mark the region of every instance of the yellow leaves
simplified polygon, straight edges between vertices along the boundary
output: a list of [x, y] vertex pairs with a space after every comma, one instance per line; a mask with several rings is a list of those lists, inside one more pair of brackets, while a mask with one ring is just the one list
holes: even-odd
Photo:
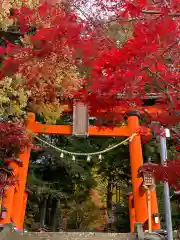
[[30, 40], [30, 36], [29, 35], [25, 35], [22, 37], [20, 37], [21, 41], [26, 47], [33, 48]]
[[[45, 101], [41, 98], [43, 97], [42, 92], [46, 93], [45, 92], [48, 86], [56, 90], [58, 95], [61, 99], [70, 98], [72, 97], [74, 92], [80, 88], [82, 80], [78, 70], [73, 61], [70, 50], [68, 50], [66, 46], [67, 53], [70, 55], [65, 59], [64, 55], [58, 54], [53, 52], [48, 56], [42, 59], [35, 57], [29, 59], [29, 61], [24, 62], [21, 66], [22, 69], [26, 69], [23, 71], [24, 79], [28, 82], [34, 82], [36, 83], [31, 90], [37, 101]], [[39, 92], [41, 95], [40, 97]]]
[[19, 104], [18, 106], [17, 104], [13, 102], [14, 103], [10, 104], [8, 111], [8, 114], [14, 116], [18, 116], [22, 114], [22, 112]]
[[27, 133], [29, 136], [33, 136], [34, 134], [34, 133], [31, 129], [27, 129]]
[[[53, 78], [52, 86], [60, 90], [57, 94], [58, 94], [53, 101], [47, 100], [47, 94], [49, 94], [44, 91], [51, 91], [52, 89], [46, 89], [46, 82], [50, 81], [48, 77], [45, 79], [40, 79], [37, 86], [28, 86], [25, 82], [21, 75], [16, 75], [11, 78], [9, 77], [5, 77], [4, 80], [0, 81], [0, 115], [5, 117], [12, 117], [15, 119], [19, 118], [19, 119], [23, 118], [27, 114], [26, 110], [28, 106], [28, 111], [31, 111], [42, 116], [47, 123], [55, 124], [57, 120], [61, 118], [62, 113], [64, 110], [64, 105], [65, 104], [61, 105], [61, 97], [65, 99], [65, 94], [68, 98], [70, 96], [70, 92], [74, 90], [73, 86], [77, 87], [76, 79], [79, 77], [78, 72], [75, 72], [76, 69], [72, 66], [69, 65], [69, 69], [63, 70], [65, 69], [56, 69], [59, 74], [59, 78]], [[29, 96], [32, 99], [29, 102]], [[60, 99], [57, 97], [60, 96]], [[56, 77], [57, 75], [53, 76]]]
[[[55, 124], [57, 120], [61, 118], [62, 113], [64, 110], [64, 103], [62, 106], [61, 101], [62, 99], [71, 98], [75, 90], [79, 88], [81, 84], [81, 78], [79, 73], [75, 65], [71, 62], [67, 62], [60, 56], [53, 54], [54, 58], [51, 55], [44, 59], [39, 60], [38, 58], [34, 58], [24, 63], [21, 67], [28, 71], [24, 73], [24, 77], [17, 73], [13, 78], [6, 77], [4, 81], [0, 82], [0, 92], [1, 98], [0, 102], [1, 114], [5, 114], [7, 116], [13, 115], [14, 116], [21, 116], [26, 114], [25, 109], [28, 106], [28, 110], [38, 114], [42, 116], [47, 123], [51, 123]], [[34, 84], [29, 85], [28, 82], [34, 79]], [[32, 99], [29, 102], [29, 96]], [[18, 86], [22, 86], [21, 88]]]
[[[66, 209], [65, 210], [62, 206], [63, 217], [68, 217], [69, 221], [71, 218], [76, 224], [79, 230], [85, 229], [87, 226], [92, 227], [99, 219], [101, 214], [101, 210], [97, 207], [94, 204], [90, 199], [87, 199], [87, 200], [80, 203], [74, 199], [74, 201], [69, 203], [68, 206], [70, 208]], [[103, 218], [101, 218], [100, 221], [100, 225], [104, 225]]]
[[24, 80], [20, 74], [16, 74], [15, 78], [13, 78], [12, 86], [15, 87], [18, 85], [20, 85], [24, 84]]
[[106, 201], [107, 189], [107, 181], [104, 181], [104, 180], [101, 175], [97, 174], [98, 169], [94, 168], [92, 171], [92, 176], [93, 174], [95, 181], [96, 179], [97, 185], [97, 186], [95, 190], [97, 191], [101, 200], [104, 204], [105, 205], [106, 205]]
[[72, 65], [68, 64], [65, 66], [64, 67], [62, 63], [60, 66], [61, 67], [57, 69], [57, 74], [56, 83], [58, 87], [61, 87], [61, 95], [64, 97], [71, 97], [71, 94], [81, 86], [81, 80], [79, 72], [78, 72], [76, 67]]
[[8, 117], [11, 116], [16, 117], [20, 117], [25, 114], [24, 108], [27, 106], [28, 96], [28, 92], [21, 88], [16, 89], [16, 88], [13, 87], [13, 84], [16, 79], [16, 75], [14, 78], [5, 77], [4, 80], [0, 81], [0, 115]]
[[45, 122], [55, 124], [58, 119], [60, 119], [61, 116], [64, 109], [58, 102], [51, 103], [49, 102], [50, 103], [32, 104], [31, 107], [32, 111], [44, 117]]
[[26, 6], [32, 8], [37, 8], [39, 6], [40, 2], [39, 0], [6, 0], [0, 0], [0, 28], [4, 30], [5, 30], [14, 23], [12, 19], [9, 18], [10, 14], [10, 10], [14, 8], [19, 8], [23, 6]]

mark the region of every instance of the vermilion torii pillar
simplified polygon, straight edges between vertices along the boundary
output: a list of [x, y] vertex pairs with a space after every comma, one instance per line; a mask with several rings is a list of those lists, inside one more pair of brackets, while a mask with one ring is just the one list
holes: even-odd
[[[134, 224], [134, 221], [144, 224], [148, 221], [147, 207], [147, 203], [146, 196], [141, 187], [143, 179], [138, 177], [138, 170], [143, 163], [142, 149], [141, 144], [141, 138], [138, 134], [132, 138], [129, 144], [130, 154], [130, 160], [132, 181], [133, 193], [132, 199], [134, 202], [134, 206], [135, 220], [131, 219], [131, 223]], [[27, 177], [29, 161], [30, 153], [30, 149], [26, 149], [24, 153], [20, 155], [20, 157], [23, 163], [23, 167], [18, 169], [19, 184], [17, 185], [15, 193], [10, 187], [5, 198], [4, 203], [12, 202], [12, 196], [13, 198], [13, 206], [6, 204], [7, 212], [6, 216], [11, 215], [11, 218], [8, 217], [0, 220], [0, 224], [10, 223], [8, 221], [12, 221], [18, 229], [23, 229], [24, 223], [24, 215], [26, 206], [27, 196], [25, 192], [25, 188]], [[128, 113], [128, 126], [116, 127], [112, 129], [103, 129], [93, 126], [88, 126], [88, 132], [89, 136], [124, 137], [129, 137], [138, 131], [140, 127], [139, 122], [139, 113], [132, 111]], [[50, 134], [71, 135], [73, 130], [71, 125], [48, 125], [35, 122], [35, 115], [31, 113], [28, 116], [27, 129], [33, 133], [46, 134]], [[157, 215], [158, 211], [156, 194], [155, 192], [151, 194], [152, 208], [152, 229], [156, 230], [160, 229], [160, 220], [157, 224], [153, 220], [153, 216]], [[151, 133], [147, 128], [147, 136]], [[131, 226], [131, 230], [132, 232], [135, 226]]]
[[[142, 223], [146, 223], [148, 214], [147, 209], [147, 202], [146, 195], [142, 189], [143, 179], [138, 177], [138, 172], [139, 168], [143, 165], [143, 159], [141, 141], [141, 137], [138, 133], [138, 135], [134, 136], [132, 140], [129, 144], [130, 155], [131, 175], [133, 191], [133, 195], [135, 214], [135, 218], [136, 222]], [[140, 113], [136, 111], [130, 111], [128, 114], [128, 126], [130, 133], [130, 135], [137, 132], [137, 130], [141, 128], [140, 127], [139, 123]], [[152, 210], [151, 208], [152, 214], [152, 220], [153, 224], [152, 229], [155, 230], [159, 230], [160, 228], [160, 221], [156, 224], [153, 218], [154, 215], [158, 213], [158, 207], [156, 197], [156, 192], [152, 192], [151, 194]], [[134, 225], [130, 227], [134, 228]]]
[[[9, 165], [11, 165], [13, 169], [13, 174], [17, 176], [18, 180], [18, 184], [14, 187], [15, 186], [9, 186], [5, 193], [5, 196], [3, 200], [1, 208], [7, 209], [6, 210], [3, 215], [3, 218], [0, 218], [0, 224], [5, 224], [11, 222], [19, 229], [22, 229], [24, 224], [24, 219], [25, 203], [27, 200], [27, 195], [25, 189], [27, 177], [28, 169], [29, 162], [31, 149], [29, 148], [30, 149], [25, 149], [23, 153], [19, 155], [19, 159], [21, 159], [21, 165], [16, 162], [10, 162]], [[31, 113], [30, 113], [26, 122], [26, 126], [28, 130], [29, 128], [30, 130], [29, 125], [32, 125], [35, 121], [35, 115]]]
[[135, 214], [134, 201], [134, 197], [132, 192], [131, 192], [129, 193], [128, 194], [129, 209], [130, 228], [130, 231], [133, 232], [134, 232], [134, 228], [136, 221]]

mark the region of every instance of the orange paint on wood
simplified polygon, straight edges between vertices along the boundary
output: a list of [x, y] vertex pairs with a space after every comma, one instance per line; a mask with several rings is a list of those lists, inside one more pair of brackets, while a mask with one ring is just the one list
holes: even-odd
[[[142, 154], [141, 137], [137, 134], [132, 140], [129, 145], [130, 153], [131, 173], [133, 190], [134, 200], [135, 214], [136, 222], [139, 222], [143, 224], [147, 221], [148, 217], [147, 206], [147, 202], [146, 195], [143, 190], [141, 186], [142, 186], [143, 179], [138, 177], [138, 172], [139, 168], [143, 165], [143, 158]], [[137, 116], [132, 116], [128, 117], [128, 125], [131, 132], [131, 134], [135, 133], [140, 126], [139, 125], [139, 120]], [[158, 213], [157, 200], [156, 194], [154, 193], [151, 198], [152, 210], [152, 216], [154, 213]], [[155, 225], [153, 223], [152, 229], [155, 230], [160, 229], [160, 225], [159, 224]]]
[[[31, 149], [30, 148], [26, 148], [23, 153], [19, 155], [19, 157], [22, 161], [23, 165], [23, 167], [19, 169], [18, 180], [19, 178], [19, 182], [18, 189], [17, 187], [14, 195], [13, 204], [12, 219], [17, 228], [20, 229], [22, 228], [22, 220], [24, 223], [24, 220], [22, 218], [22, 212], [25, 211], [24, 207], [25, 207], [23, 203], [24, 203], [24, 196], [26, 183], [28, 171], [29, 162]], [[35, 120], [35, 116], [33, 113], [29, 113], [28, 116], [26, 123], [27, 128], [29, 131], [29, 125], [33, 123]]]
[[[2, 207], [6, 209], [6, 211], [3, 219], [0, 219], [0, 225], [3, 225], [11, 222], [11, 217], [13, 206], [13, 201], [15, 190], [15, 186], [10, 186], [5, 189], [5, 196], [3, 197], [1, 209]], [[19, 170], [19, 166], [16, 162], [12, 161], [9, 165], [11, 166], [13, 170], [13, 174], [16, 175], [17, 175], [17, 174]]]
[[[72, 133], [72, 126], [70, 125], [48, 125], [35, 122], [35, 123], [30, 124], [29, 127], [30, 130], [35, 133], [56, 134], [67, 135], [71, 135]], [[90, 137], [91, 136], [112, 136], [116, 137], [125, 136], [129, 136], [129, 132], [127, 126], [117, 127], [111, 129], [109, 128], [101, 128], [93, 126], [89, 126], [88, 129]]]
[[134, 232], [134, 228], [136, 220], [135, 218], [135, 214], [134, 201], [133, 193], [129, 193], [128, 195], [129, 207], [129, 212], [130, 226], [130, 231], [133, 232]]
[[[146, 196], [142, 190], [141, 186], [143, 181], [143, 179], [138, 177], [138, 172], [139, 168], [143, 165], [143, 160], [141, 142], [141, 137], [138, 135], [136, 135], [129, 144], [130, 155], [131, 173], [133, 192], [134, 200], [135, 214], [136, 222], [138, 222], [144, 224], [148, 217], [147, 210], [147, 205]], [[131, 116], [129, 117], [128, 118], [128, 125], [131, 132], [131, 134], [136, 133], [139, 128], [140, 128], [138, 116]]]
[[28, 193], [26, 192], [24, 192], [23, 202], [23, 206], [21, 216], [21, 224], [20, 229], [23, 229], [24, 227], [24, 220], [26, 211], [26, 207], [28, 198]]
[[160, 230], [161, 228], [160, 223], [160, 219], [158, 216], [159, 220], [158, 218], [158, 223], [155, 222], [155, 218], [154, 218], [153, 214], [158, 213], [156, 214], [160, 213], [158, 211], [158, 205], [157, 200], [156, 191], [152, 191], [151, 194], [151, 204], [152, 220], [152, 229], [155, 230]]
[[21, 214], [24, 208], [23, 201], [24, 196], [25, 188], [27, 177], [28, 169], [30, 154], [31, 149], [27, 149], [23, 152], [25, 153], [20, 154], [19, 157], [22, 161], [23, 163], [23, 167], [19, 169], [18, 180], [19, 178], [19, 185], [14, 195], [13, 205], [12, 218], [12, 219], [14, 223], [18, 229], [21, 229], [22, 225], [21, 222], [22, 224]]

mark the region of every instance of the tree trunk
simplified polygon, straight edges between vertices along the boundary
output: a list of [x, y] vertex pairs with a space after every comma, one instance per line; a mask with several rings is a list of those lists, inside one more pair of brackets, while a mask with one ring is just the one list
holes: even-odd
[[40, 211], [40, 228], [43, 228], [45, 226], [46, 216], [47, 201], [46, 197], [45, 200], [44, 198], [41, 202]]
[[111, 209], [112, 197], [111, 184], [111, 183], [108, 179], [107, 193], [107, 208], [110, 209]]
[[57, 215], [58, 207], [58, 203], [57, 199], [54, 198], [52, 201], [51, 214], [51, 231], [54, 232], [57, 230]]
[[50, 221], [51, 217], [50, 218], [51, 208], [51, 202], [52, 200], [50, 196], [49, 196], [47, 200], [46, 214], [46, 218], [45, 225], [48, 227], [50, 227], [51, 223]]
[[180, 224], [177, 228], [177, 234], [176, 238], [177, 240], [180, 239]]
[[58, 231], [62, 231], [63, 229], [63, 225], [61, 213], [61, 203], [59, 199], [57, 201], [57, 227]]

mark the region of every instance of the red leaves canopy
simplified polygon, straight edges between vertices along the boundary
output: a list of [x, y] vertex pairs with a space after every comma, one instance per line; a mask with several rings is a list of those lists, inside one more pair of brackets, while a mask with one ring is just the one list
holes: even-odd
[[0, 125], [0, 156], [1, 160], [5, 158], [15, 156], [17, 155], [24, 150], [24, 148], [29, 146], [30, 142], [30, 136], [28, 136], [28, 135], [25, 128], [20, 124], [14, 123], [6, 123], [1, 122]]
[[[102, 13], [107, 11], [115, 14], [115, 16], [120, 25], [131, 22], [132, 36], [118, 48], [116, 43], [100, 35], [100, 27], [91, 23], [90, 19], [82, 20], [77, 14], [63, 11], [54, 5], [44, 4], [37, 10], [25, 8], [14, 10], [14, 16], [19, 24], [23, 34], [26, 34], [32, 27], [36, 28], [35, 34], [30, 37], [30, 45], [27, 47], [8, 46], [5, 53], [9, 55], [3, 63], [3, 67], [1, 70], [1, 77], [18, 72], [22, 74], [28, 84], [33, 84], [39, 80], [41, 76], [38, 74], [41, 70], [39, 66], [33, 64], [31, 62], [53, 56], [52, 54], [56, 54], [59, 56], [56, 61], [60, 61], [59, 57], [66, 58], [67, 46], [69, 50], [68, 54], [72, 55], [74, 59], [71, 63], [76, 65], [81, 68], [88, 68], [88, 74], [86, 81], [88, 87], [86, 91], [79, 92], [78, 96], [88, 103], [94, 115], [99, 115], [100, 109], [104, 109], [108, 112], [112, 111], [111, 118], [119, 120], [119, 113], [114, 110], [114, 107], [119, 105], [125, 108], [132, 106], [137, 109], [142, 107], [143, 104], [142, 99], [149, 94], [159, 94], [161, 101], [166, 104], [166, 108], [176, 115], [180, 107], [179, 92], [180, 78], [178, 68], [180, 64], [178, 55], [179, 49], [179, 30], [178, 18], [173, 18], [178, 14], [179, 6], [176, 0], [171, 1], [169, 5], [154, 3], [150, 3], [145, 0], [140, 0], [133, 3], [130, 1], [109, 1], [109, 3], [97, 0], [92, 3], [97, 9], [101, 9]], [[83, 4], [83, 1], [74, 1], [73, 5], [75, 8]], [[52, 82], [50, 80], [49, 88], [56, 92]], [[5, 51], [1, 50], [2, 55]], [[165, 124], [170, 123], [167, 120]]]
[[[180, 109], [180, 78], [178, 69], [180, 64], [178, 52], [179, 52], [179, 37], [180, 31], [178, 19], [173, 17], [179, 14], [179, 6], [177, 1], [171, 1], [170, 5], [150, 3], [144, 0], [133, 2], [127, 1], [116, 9], [117, 18], [121, 24], [125, 24], [131, 22], [132, 37], [119, 48], [115, 47], [105, 50], [98, 60], [94, 62], [90, 87], [88, 89], [88, 95], [83, 91], [82, 98], [85, 96], [88, 103], [92, 108], [94, 114], [98, 114], [101, 107], [108, 111], [114, 112], [114, 119], [118, 118], [119, 113], [114, 110], [114, 107], [118, 105], [126, 109], [129, 106], [141, 109], [143, 105], [142, 99], [149, 94], [155, 94], [160, 96], [161, 103], [166, 103], [166, 110], [170, 111], [175, 117]], [[163, 122], [168, 125], [172, 115], [168, 118], [161, 117]], [[177, 116], [176, 121], [174, 117], [175, 124], [179, 121]]]
[[143, 166], [142, 167], [140, 170], [141, 172], [150, 171], [152, 172], [156, 180], [162, 182], [168, 182], [170, 186], [171, 187], [175, 189], [176, 191], [180, 191], [180, 181], [179, 183], [180, 177], [180, 161], [176, 160], [174, 161], [169, 161], [167, 166], [164, 166], [152, 164], [147, 164]]

